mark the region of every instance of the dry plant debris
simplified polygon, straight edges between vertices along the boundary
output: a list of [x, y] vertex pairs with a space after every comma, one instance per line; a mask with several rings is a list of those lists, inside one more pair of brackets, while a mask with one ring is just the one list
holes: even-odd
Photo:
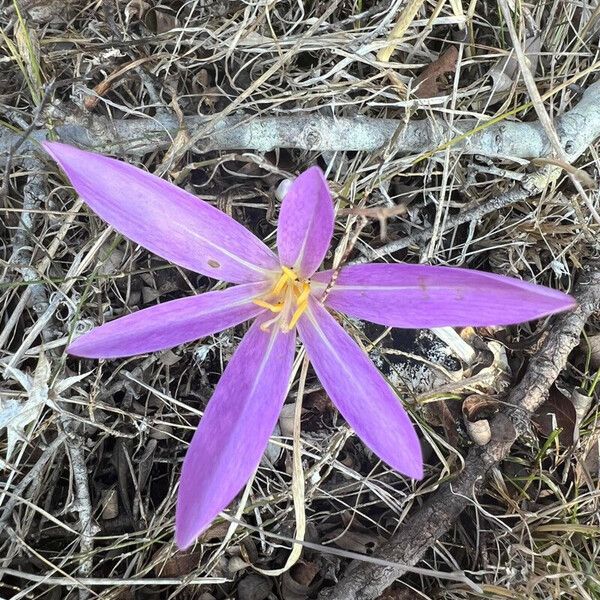
[[[583, 598], [600, 598], [599, 335], [598, 284], [600, 87], [597, 82], [599, 23], [596, 2], [428, 2], [396, 0], [377, 2], [207, 2], [6, 0], [0, 4], [0, 462], [0, 598], [216, 599], [307, 598]], [[176, 553], [172, 540], [175, 488], [186, 446], [215, 384], [243, 332], [243, 327], [166, 352], [117, 361], [83, 361], [65, 357], [64, 348], [73, 333], [147, 306], [208, 289], [209, 281], [160, 261], [111, 231], [85, 208], [36, 144], [48, 136], [130, 160], [212, 202], [272, 245], [279, 183], [315, 163], [325, 168], [339, 198], [334, 247], [328, 264], [374, 259], [471, 267], [519, 277], [569, 291], [582, 279], [580, 309], [571, 315], [519, 327], [440, 332], [388, 330], [346, 319], [344, 326], [368, 350], [418, 420], [427, 457], [426, 479], [415, 483], [384, 467], [352, 436], [309, 370], [303, 396], [301, 437], [296, 439], [293, 408], [285, 412], [261, 466], [236, 508], [211, 528], [190, 552]], [[297, 524], [294, 444], [300, 448], [304, 482], [304, 541], [298, 562], [288, 561]], [[291, 383], [290, 407], [298, 394], [298, 378]], [[435, 87], [425, 95], [419, 77]]]

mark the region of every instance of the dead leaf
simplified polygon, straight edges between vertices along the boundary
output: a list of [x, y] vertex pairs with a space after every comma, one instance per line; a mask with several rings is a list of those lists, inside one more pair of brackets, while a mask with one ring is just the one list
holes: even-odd
[[318, 576], [320, 568], [317, 563], [300, 560], [297, 564], [283, 574], [282, 581], [282, 596], [287, 600], [305, 600], [315, 592], [321, 580]]
[[578, 459], [575, 468], [575, 480], [578, 487], [584, 482], [592, 491], [597, 489], [598, 481], [600, 481], [600, 428], [596, 427], [591, 429], [590, 433], [580, 440], [577, 452]]
[[[6, 368], [7, 373], [22, 386], [27, 393], [27, 400], [23, 403], [14, 398], [4, 400], [0, 396], [0, 430], [5, 428], [7, 437], [5, 462], [9, 464], [18, 440], [28, 442], [27, 431], [32, 424], [36, 422], [45, 406], [50, 403], [49, 392], [50, 364], [45, 355], [41, 353], [33, 376], [18, 369], [11, 367]], [[0, 458], [0, 465], [4, 463]]]
[[142, 21], [147, 29], [156, 34], [160, 34], [171, 30], [179, 26], [179, 22], [177, 18], [174, 14], [153, 7], [150, 3], [143, 0], [131, 0], [125, 8], [125, 14], [127, 23], [136, 19]]
[[151, 9], [151, 5], [147, 2], [143, 0], [131, 0], [127, 5], [124, 10], [125, 18], [127, 24], [131, 21], [137, 19], [142, 20], [147, 11]]
[[556, 386], [551, 387], [547, 401], [540, 408], [534, 417], [534, 422], [543, 436], [548, 437], [557, 429], [560, 429], [559, 440], [561, 444], [566, 447], [572, 445], [575, 428], [576, 428], [577, 416], [574, 405], [571, 399], [556, 388]]
[[592, 404], [593, 398], [585, 393], [581, 388], [574, 388], [571, 398], [574, 406], [576, 416], [576, 420], [573, 438], [573, 442], [576, 443], [579, 438], [579, 431], [581, 423], [587, 414]]
[[458, 58], [458, 51], [456, 46], [451, 46], [446, 50], [433, 62], [426, 66], [422, 73], [418, 76], [415, 82], [415, 96], [419, 98], [432, 98], [441, 95], [440, 86], [438, 79], [448, 73], [455, 72]]
[[442, 427], [448, 441], [452, 447], [457, 448], [459, 441], [457, 423], [460, 418], [459, 409], [457, 401], [443, 399], [438, 401], [424, 404], [424, 415], [427, 422], [432, 425], [438, 427]]
[[157, 9], [150, 9], [144, 17], [144, 23], [149, 30], [156, 34], [161, 34], [176, 28], [180, 25], [178, 20], [175, 15], [165, 11]]
[[588, 452], [585, 457], [585, 464], [588, 469], [590, 473], [594, 475], [596, 480], [600, 479], [600, 442], [596, 441], [590, 448]]
[[202, 556], [201, 552], [192, 550], [184, 551], [174, 550], [169, 544], [154, 554], [152, 561], [155, 564], [153, 570], [156, 577], [180, 577], [188, 575], [197, 569]]

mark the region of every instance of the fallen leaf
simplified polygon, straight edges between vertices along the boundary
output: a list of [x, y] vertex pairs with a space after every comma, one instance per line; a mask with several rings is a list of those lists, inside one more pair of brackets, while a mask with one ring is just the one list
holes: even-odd
[[305, 600], [309, 597], [312, 597], [322, 579], [318, 576], [321, 569], [317, 563], [300, 560], [297, 564], [283, 574], [282, 579], [282, 597], [288, 600]]
[[424, 415], [427, 422], [436, 427], [442, 427], [445, 433], [446, 438], [452, 447], [457, 448], [459, 440], [457, 424], [460, 419], [459, 409], [457, 401], [443, 399], [438, 401], [424, 404]]
[[456, 65], [458, 58], [458, 51], [456, 46], [451, 46], [446, 50], [434, 61], [425, 67], [423, 71], [417, 78], [415, 82], [415, 96], [419, 98], [432, 98], [440, 95], [440, 85], [438, 79], [444, 75], [456, 71]]
[[143, 0], [131, 0], [125, 8], [126, 23], [136, 19], [140, 20], [152, 33], [161, 34], [179, 26], [179, 22], [177, 18], [174, 14], [153, 7], [150, 3]]
[[[33, 376], [13, 367], [7, 367], [6, 372], [22, 386], [27, 393], [27, 400], [22, 403], [14, 398], [3, 400], [0, 396], [0, 430], [6, 429], [7, 441], [5, 462], [9, 464], [18, 440], [28, 442], [27, 430], [29, 426], [37, 421], [45, 405], [49, 403], [49, 390], [48, 383], [50, 376], [50, 364], [43, 352], [40, 356]], [[0, 458], [0, 465], [4, 462]]]
[[154, 565], [153, 570], [156, 577], [182, 577], [188, 575], [197, 569], [202, 556], [202, 552], [189, 550], [185, 551], [173, 550], [172, 546], [167, 545], [153, 555], [152, 562]]
[[579, 438], [579, 431], [581, 423], [587, 414], [592, 404], [593, 398], [585, 393], [581, 388], [574, 388], [571, 398], [574, 406], [576, 416], [576, 420], [573, 437], [573, 442], [576, 443]]
[[572, 446], [574, 433], [577, 421], [577, 416], [574, 405], [571, 399], [556, 388], [556, 386], [551, 387], [547, 401], [540, 408], [534, 417], [534, 422], [543, 436], [548, 437], [557, 429], [560, 429], [559, 440], [562, 446]]
[[177, 18], [174, 14], [158, 9], [152, 9], [144, 16], [144, 23], [148, 29], [154, 33], [159, 34], [167, 32], [180, 26]]

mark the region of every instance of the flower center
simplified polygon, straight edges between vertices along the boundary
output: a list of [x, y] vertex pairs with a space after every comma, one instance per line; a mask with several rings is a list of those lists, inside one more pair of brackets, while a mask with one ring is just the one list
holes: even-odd
[[297, 322], [308, 306], [308, 301], [311, 290], [310, 282], [306, 280], [301, 280], [292, 268], [282, 266], [282, 273], [272, 289], [262, 297], [252, 301], [257, 305], [269, 310], [275, 314], [274, 318], [262, 324], [261, 329], [266, 332], [273, 324], [278, 323], [282, 332], [288, 332], [293, 329]]

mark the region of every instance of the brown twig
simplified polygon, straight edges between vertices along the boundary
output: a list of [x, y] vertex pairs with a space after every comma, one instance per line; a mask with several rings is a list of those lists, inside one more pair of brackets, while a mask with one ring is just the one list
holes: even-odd
[[[575, 291], [578, 305], [573, 311], [557, 317], [538, 353], [533, 357], [525, 374], [519, 384], [512, 390], [507, 399], [507, 408], [490, 421], [492, 439], [486, 446], [473, 446], [467, 457], [463, 471], [452, 481], [441, 487], [397, 532], [392, 538], [374, 553], [380, 558], [410, 566], [416, 564], [433, 544], [450, 529], [460, 514], [482, 488], [491, 470], [507, 457], [513, 444], [517, 438], [528, 430], [532, 414], [545, 402], [550, 387], [565, 366], [570, 353], [579, 343], [581, 334], [589, 316], [600, 308], [600, 270], [597, 266], [582, 275]], [[407, 570], [404, 566], [384, 567], [361, 563], [353, 565], [335, 587], [323, 591], [319, 596], [319, 600], [370, 600], [377, 597]]]

